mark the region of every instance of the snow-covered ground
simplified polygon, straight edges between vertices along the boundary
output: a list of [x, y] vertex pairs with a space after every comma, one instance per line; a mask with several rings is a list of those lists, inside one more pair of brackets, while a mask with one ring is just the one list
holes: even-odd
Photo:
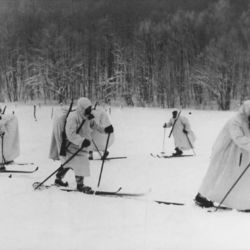
[[[69, 193], [60, 191], [55, 188], [43, 191], [34, 191], [31, 184], [36, 181], [41, 181], [59, 167], [59, 163], [48, 159], [52, 124], [51, 115], [51, 107], [43, 106], [37, 109], [37, 123], [33, 117], [33, 106], [19, 106], [8, 106], [8, 111], [14, 109], [19, 121], [21, 148], [21, 156], [16, 160], [35, 162], [39, 167], [39, 171], [31, 175], [13, 174], [11, 179], [8, 174], [0, 174], [0, 249], [7, 250], [103, 250], [123, 250], [210, 249], [250, 249], [249, 236], [250, 214], [233, 211], [209, 213], [193, 205], [193, 200], [208, 166], [211, 147], [219, 131], [226, 121], [232, 116], [233, 112], [183, 110], [182, 114], [188, 117], [197, 138], [195, 146], [197, 156], [174, 159], [157, 159], [150, 156], [150, 152], [157, 153], [162, 151], [164, 130], [161, 125], [170, 118], [172, 110], [141, 108], [112, 108], [111, 118], [115, 129], [115, 141], [110, 150], [110, 156], [127, 156], [127, 159], [109, 161], [105, 163], [100, 188], [104, 190], [114, 190], [121, 186], [126, 192], [143, 192], [151, 189], [150, 194], [138, 200], [85, 195], [80, 193]], [[91, 161], [91, 177], [86, 180], [86, 184], [96, 188], [102, 161]], [[172, 206], [160, 205], [151, 201], [156, 199], [168, 201], [185, 202], [186, 206]], [[173, 150], [173, 141], [167, 137], [170, 130], [166, 129], [165, 151], [170, 154]], [[72, 187], [76, 187], [72, 170], [66, 177]], [[47, 184], [55, 180], [53, 176]]]

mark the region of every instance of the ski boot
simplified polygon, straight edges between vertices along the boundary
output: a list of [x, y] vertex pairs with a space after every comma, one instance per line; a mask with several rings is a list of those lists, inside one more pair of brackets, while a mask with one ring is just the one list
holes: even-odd
[[182, 149], [181, 151], [177, 146], [175, 149], [176, 152], [171, 155], [174, 156], [181, 156], [183, 153]]
[[68, 187], [68, 182], [64, 182], [62, 179], [58, 178], [56, 178], [54, 183], [56, 186], [63, 187]]
[[0, 164], [0, 172], [3, 171], [7, 170], [6, 169], [4, 165], [5, 164]]
[[87, 186], [83, 184], [83, 177], [81, 176], [76, 176], [77, 188], [78, 191], [81, 192], [88, 194], [93, 194], [94, 192], [91, 187]]
[[93, 194], [94, 192], [91, 187], [84, 185], [77, 185], [77, 190], [80, 192], [82, 192], [86, 194]]
[[7, 161], [3, 164], [7, 165], [14, 164], [14, 160], [9, 160], [11, 161]]
[[195, 198], [194, 201], [197, 206], [204, 208], [209, 208], [214, 207], [214, 203], [201, 195], [202, 194], [198, 193]]
[[55, 182], [53, 183], [57, 186], [66, 187], [68, 187], [68, 182], [64, 182], [62, 179], [65, 175], [68, 172], [69, 168], [60, 168], [57, 173], [56, 176]]

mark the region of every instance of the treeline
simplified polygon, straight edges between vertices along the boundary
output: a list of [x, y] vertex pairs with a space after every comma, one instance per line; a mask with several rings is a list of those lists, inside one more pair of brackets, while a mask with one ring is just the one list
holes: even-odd
[[248, 0], [84, 0], [0, 0], [0, 101], [24, 101], [42, 99], [46, 102], [54, 100], [61, 102], [73, 97], [86, 96], [92, 99], [110, 100], [114, 102], [125, 101], [127, 105], [172, 107], [178, 105], [185, 107], [195, 106], [199, 107], [217, 105], [219, 109], [229, 109], [232, 100], [242, 101], [250, 95], [250, 11]]

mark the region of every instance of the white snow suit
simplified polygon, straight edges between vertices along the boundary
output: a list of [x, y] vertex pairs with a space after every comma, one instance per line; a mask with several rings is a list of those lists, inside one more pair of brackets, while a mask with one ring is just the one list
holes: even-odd
[[[107, 138], [108, 135], [106, 134], [101, 133], [97, 130], [93, 130], [91, 133], [91, 135], [92, 139], [95, 144], [95, 146], [92, 142], [91, 146], [91, 150], [93, 151], [104, 151], [106, 146]], [[93, 114], [95, 118], [94, 119], [97, 124], [102, 127], [106, 127], [110, 125], [111, 125], [111, 123], [108, 115], [104, 108], [100, 106], [97, 106], [95, 110], [92, 111], [92, 115]], [[108, 147], [108, 148], [113, 144], [114, 140], [114, 134], [113, 132], [110, 136]]]
[[[86, 98], [79, 98], [77, 106], [77, 110], [73, 112], [68, 116], [66, 124], [66, 130], [67, 140], [71, 143], [67, 150], [66, 160], [74, 154], [81, 146], [85, 138], [91, 142], [91, 130], [97, 129], [100, 133], [104, 133], [104, 127], [99, 126], [94, 120], [88, 120], [85, 116], [85, 111], [90, 105], [91, 107], [91, 102]], [[89, 159], [88, 160], [89, 152], [89, 147], [83, 149], [68, 163], [67, 163], [65, 167], [70, 168], [74, 170], [76, 176], [90, 176]], [[84, 123], [78, 134], [77, 130], [80, 126], [84, 119]]]
[[[245, 101], [237, 114], [227, 122], [218, 136], [213, 146], [210, 163], [208, 169], [200, 187], [199, 192], [201, 195], [215, 202], [220, 203], [226, 194], [250, 162], [250, 131], [249, 127], [250, 105], [250, 101]], [[224, 201], [224, 205], [232, 208], [241, 209], [250, 209], [250, 169], [248, 169]]]
[[65, 162], [64, 161], [64, 157], [60, 156], [60, 152], [62, 141], [62, 134], [66, 117], [69, 107], [63, 106], [65, 107], [62, 107], [58, 110], [55, 111], [55, 116], [54, 116], [52, 133], [51, 140], [49, 156], [50, 159], [57, 160], [61, 160], [61, 163]]
[[[165, 124], [168, 126], [166, 127], [172, 127], [174, 124], [173, 133], [175, 147], [177, 147], [182, 150], [187, 150], [192, 149], [193, 145], [194, 147], [195, 136], [192, 130], [191, 129], [190, 124], [187, 118], [183, 116], [180, 115], [176, 122], [175, 123], [176, 118], [171, 118], [169, 122]], [[183, 131], [184, 128], [188, 133], [186, 135]]]
[[[4, 133], [4, 136], [1, 136], [0, 143], [0, 160], [1, 164], [3, 162], [2, 153], [3, 153], [4, 158], [5, 162], [12, 161], [20, 155], [20, 146], [19, 133], [19, 129], [17, 117], [13, 114], [3, 114], [1, 115], [0, 116], [0, 134]], [[2, 147], [2, 138], [3, 140], [3, 150]]]

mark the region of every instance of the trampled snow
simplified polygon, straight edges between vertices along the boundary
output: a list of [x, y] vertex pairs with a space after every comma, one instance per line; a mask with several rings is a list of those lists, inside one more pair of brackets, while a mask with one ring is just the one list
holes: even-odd
[[[32, 175], [0, 173], [0, 249], [7, 250], [85, 250], [122, 250], [211, 249], [250, 249], [249, 236], [250, 214], [233, 211], [210, 213], [195, 206], [193, 201], [209, 163], [209, 158], [212, 145], [219, 131], [226, 121], [232, 116], [233, 112], [186, 110], [181, 111], [189, 120], [197, 138], [195, 145], [196, 157], [165, 159], [151, 158], [150, 153], [160, 153], [163, 149], [164, 130], [162, 126], [171, 116], [171, 109], [144, 108], [112, 108], [111, 119], [115, 129], [115, 143], [109, 148], [110, 156], [127, 156], [127, 159], [105, 161], [100, 188], [102, 190], [115, 190], [121, 186], [125, 192], [144, 192], [152, 190], [147, 196], [136, 199], [105, 197], [63, 192], [54, 188], [42, 191], [34, 191], [31, 184], [36, 181], [41, 181], [59, 167], [59, 162], [54, 162], [48, 158], [52, 125], [52, 107], [42, 106], [37, 108], [37, 122], [33, 117], [33, 106], [24, 106], [20, 105], [16, 107], [9, 105], [7, 111], [14, 109], [19, 121], [21, 148], [21, 156], [15, 161], [26, 161], [36, 163], [39, 167], [39, 171]], [[91, 177], [87, 178], [85, 183], [95, 188], [97, 185], [102, 161], [93, 160], [91, 164]], [[169, 154], [173, 152], [173, 139], [168, 137], [170, 129], [166, 129], [164, 151]], [[170, 206], [156, 204], [153, 200], [184, 202], [186, 206]], [[74, 175], [72, 171], [65, 176], [71, 187], [75, 187]], [[47, 183], [53, 183], [54, 176]]]

